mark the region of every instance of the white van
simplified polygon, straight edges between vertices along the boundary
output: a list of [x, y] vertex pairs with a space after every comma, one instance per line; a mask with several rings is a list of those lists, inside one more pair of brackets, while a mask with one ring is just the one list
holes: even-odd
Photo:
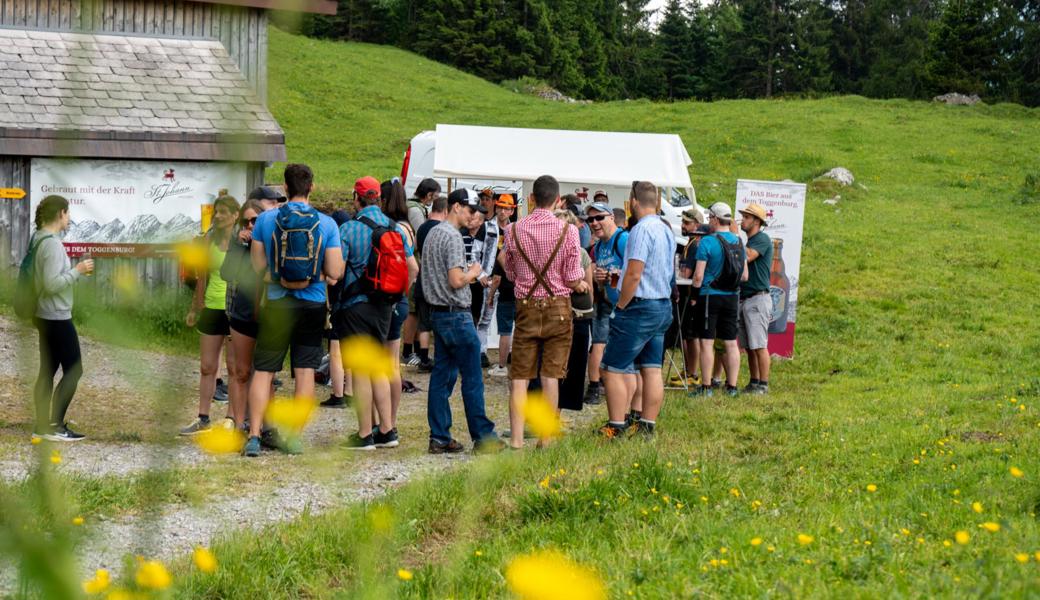
[[[431, 177], [434, 169], [436, 146], [436, 131], [424, 131], [413, 137], [404, 156], [401, 177], [408, 197], [412, 197], [417, 186], [425, 178]], [[685, 238], [681, 233], [681, 213], [691, 208], [698, 212], [703, 219], [705, 212], [697, 203], [693, 188], [682, 189], [673, 187], [662, 188], [661, 214], [672, 227], [675, 234], [685, 244]], [[522, 181], [498, 180], [476, 180], [460, 179], [452, 182], [452, 189], [463, 187], [479, 191], [490, 187], [498, 193], [509, 193], [514, 195], [519, 205], [523, 205], [526, 196]], [[630, 192], [629, 187], [603, 186], [592, 186], [579, 182], [560, 181], [561, 193], [565, 194], [581, 188], [588, 188], [588, 201], [591, 202], [595, 191], [602, 190], [607, 193], [611, 207], [624, 208]], [[448, 192], [448, 180], [441, 178], [435, 178], [441, 185], [443, 191]]]

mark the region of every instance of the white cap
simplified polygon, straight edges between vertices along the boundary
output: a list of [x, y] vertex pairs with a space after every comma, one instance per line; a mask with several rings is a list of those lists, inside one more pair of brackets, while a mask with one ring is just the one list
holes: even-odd
[[725, 202], [717, 202], [710, 207], [709, 212], [709, 216], [713, 216], [720, 219], [732, 219], [732, 213], [730, 208]]

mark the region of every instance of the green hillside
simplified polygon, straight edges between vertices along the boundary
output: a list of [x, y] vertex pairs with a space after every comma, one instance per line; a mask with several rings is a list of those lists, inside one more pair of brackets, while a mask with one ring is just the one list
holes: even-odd
[[[1036, 224], [1040, 205], [1014, 202], [1027, 175], [1040, 172], [1040, 112], [1013, 106], [948, 107], [926, 103], [848, 97], [814, 100], [655, 104], [646, 102], [564, 105], [524, 97], [397, 49], [311, 40], [271, 30], [270, 105], [286, 131], [290, 160], [312, 164], [323, 196], [347, 190], [357, 175], [395, 175], [409, 137], [440, 122], [679, 133], [693, 158], [692, 174], [702, 205], [717, 198], [732, 202], [736, 177], [806, 181], [835, 165], [850, 168], [862, 187], [813, 190], [807, 210], [795, 359], [775, 366], [770, 397], [700, 400], [669, 394], [654, 443], [604, 443], [579, 430], [551, 449], [478, 461], [447, 476], [409, 485], [380, 502], [382, 516], [372, 521], [368, 506], [355, 507], [229, 540], [215, 547], [224, 569], [216, 577], [194, 576], [179, 590], [183, 597], [485, 598], [507, 596], [504, 568], [515, 555], [548, 546], [598, 570], [613, 598], [786, 596], [803, 597], [1019, 597], [1040, 595], [1040, 526], [1035, 519], [1040, 475], [1040, 347]], [[414, 572], [414, 579], [398, 580], [400, 568]], [[842, 197], [834, 207], [821, 202], [836, 193]]]

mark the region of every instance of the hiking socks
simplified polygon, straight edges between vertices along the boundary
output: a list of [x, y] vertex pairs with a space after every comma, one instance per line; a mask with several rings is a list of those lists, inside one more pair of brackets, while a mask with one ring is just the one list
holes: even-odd
[[749, 385], [754, 386], [756, 386], [764, 382], [760, 381], [762, 380], [752, 378], [749, 382]]
[[202, 414], [198, 414], [198, 418], [201, 423], [209, 423], [210, 419], [209, 415]]
[[642, 419], [641, 418], [641, 411], [632, 410], [630, 414], [630, 419], [632, 423], [637, 422]]
[[628, 426], [628, 421], [622, 421], [621, 422], [615, 421], [608, 421], [609, 425], [617, 429], [622, 430], [626, 429]]
[[418, 355], [421, 361], [425, 363], [430, 361], [429, 354], [429, 349], [420, 347], [418, 351]]
[[405, 358], [410, 357], [413, 353], [413, 343], [402, 344], [402, 354]]

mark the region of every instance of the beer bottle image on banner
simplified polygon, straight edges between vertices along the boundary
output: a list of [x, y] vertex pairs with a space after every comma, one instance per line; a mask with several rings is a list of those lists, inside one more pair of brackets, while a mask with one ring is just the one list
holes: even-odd
[[788, 326], [788, 314], [790, 283], [782, 256], [783, 240], [778, 238], [773, 240], [774, 249], [770, 275], [770, 291], [773, 309], [768, 330], [769, 333], [784, 333]]

